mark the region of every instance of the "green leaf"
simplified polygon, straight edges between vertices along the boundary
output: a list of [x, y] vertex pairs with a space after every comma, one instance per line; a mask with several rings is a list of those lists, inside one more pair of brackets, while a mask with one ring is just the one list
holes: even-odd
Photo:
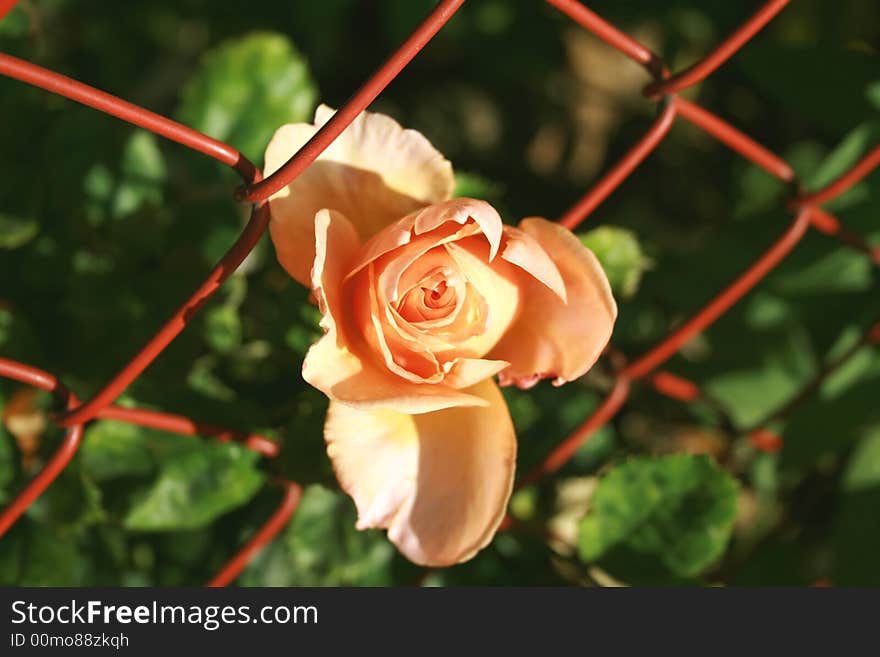
[[332, 492], [316, 484], [306, 489], [296, 514], [288, 529], [285, 539], [292, 566], [291, 584], [311, 586], [346, 585], [375, 586], [390, 583], [390, 568], [395, 549], [380, 530], [358, 531], [355, 527], [355, 511], [349, 499], [341, 492]]
[[148, 531], [162, 531], [203, 527], [219, 516], [246, 503], [258, 491], [264, 480], [264, 475], [256, 468], [259, 454], [238, 445], [217, 443], [207, 445], [164, 462], [156, 482], [137, 499], [123, 522], [128, 529]]
[[477, 174], [466, 172], [456, 171], [454, 175], [455, 184], [453, 196], [457, 197], [466, 197], [486, 200], [491, 202], [495, 202], [503, 195], [503, 186], [498, 183], [489, 180]]
[[167, 175], [166, 166], [155, 135], [149, 132], [139, 130], [134, 133], [128, 141], [123, 152], [121, 167], [121, 181], [113, 199], [112, 212], [114, 217], [123, 217], [134, 213], [144, 205], [161, 206], [163, 198], [162, 187]]
[[880, 516], [877, 512], [880, 501], [880, 427], [877, 427], [862, 439], [850, 458], [843, 480], [834, 520], [834, 583], [842, 585], [873, 586], [880, 585], [880, 571], [876, 568], [878, 550], [880, 550]]
[[206, 54], [198, 71], [185, 88], [179, 115], [183, 122], [215, 138], [233, 145], [254, 161], [262, 161], [263, 152], [274, 131], [283, 124], [309, 120], [318, 94], [304, 59], [285, 35], [263, 32], [227, 41]]
[[875, 489], [880, 491], [880, 427], [862, 439], [850, 458], [842, 483], [842, 489], [846, 492], [856, 492], [862, 490]]
[[229, 353], [241, 345], [242, 333], [242, 326], [237, 308], [230, 305], [220, 305], [212, 308], [205, 313], [205, 338], [210, 347], [220, 353]]
[[91, 528], [105, 521], [106, 515], [103, 506], [102, 492], [92, 480], [82, 474], [79, 469], [74, 466], [65, 469], [44, 494], [37, 498], [28, 509], [28, 517], [39, 520], [47, 526], [68, 536], [83, 535], [89, 533]]
[[651, 261], [644, 255], [636, 235], [631, 231], [621, 228], [609, 226], [601, 226], [579, 236], [582, 243], [594, 253], [601, 263], [616, 296], [623, 298], [630, 298], [636, 293], [643, 273], [651, 267]]
[[685, 577], [695, 576], [716, 561], [724, 551], [731, 533], [736, 512], [737, 486], [735, 480], [706, 456], [675, 455], [659, 458], [634, 458], [616, 467], [601, 479], [593, 496], [591, 508], [580, 524], [579, 551], [582, 560], [594, 561], [621, 547], [638, 554], [641, 559], [659, 561], [674, 575]]
[[[13, 439], [6, 431], [2, 423], [0, 423], [0, 505], [5, 504], [11, 500], [12, 496], [11, 486], [15, 479], [18, 471], [18, 456]], [[2, 411], [2, 406], [0, 406], [0, 411]]]
[[0, 214], [0, 249], [6, 249], [11, 250], [23, 246], [32, 240], [39, 233], [39, 223], [34, 219], [27, 219], [4, 214]]
[[[818, 169], [807, 181], [807, 188], [812, 189], [819, 189], [829, 184], [849, 170], [880, 140], [880, 123], [874, 121], [864, 123], [850, 132], [824, 160]], [[852, 190], [846, 193], [852, 194]]]
[[16, 6], [5, 16], [0, 21], [0, 36], [17, 37], [25, 36], [30, 28], [31, 19], [23, 3]]
[[866, 91], [866, 95], [869, 101], [876, 109], [880, 110], [880, 79], [868, 85]]
[[875, 277], [875, 266], [864, 254], [845, 247], [830, 249], [827, 253], [814, 258], [813, 262], [797, 270], [778, 275], [775, 280], [775, 290], [791, 296], [815, 296], [832, 293], [841, 294], [870, 290]]
[[218, 359], [215, 354], [207, 354], [195, 360], [187, 377], [187, 384], [195, 391], [209, 398], [225, 401], [230, 401], [236, 398], [236, 392], [222, 381], [217, 373]]
[[304, 356], [308, 350], [321, 336], [323, 332], [320, 326], [321, 315], [319, 310], [314, 306], [308, 303], [304, 303], [299, 307], [295, 321], [286, 332], [284, 338], [287, 345], [296, 353]]
[[[813, 45], [792, 47], [764, 41], [756, 41], [738, 53], [733, 61], [757, 87], [778, 104], [819, 125], [841, 133], [859, 123], [871, 110], [864, 90], [865, 84], [876, 77], [876, 57], [850, 49], [818, 48]], [[825, 81], [821, 86], [814, 83], [817, 79]], [[839, 71], [847, 71], [844, 76]]]
[[273, 542], [248, 566], [239, 581], [240, 586], [376, 586], [393, 584], [392, 565], [395, 560], [395, 549], [379, 530], [358, 531], [355, 527], [355, 511], [353, 505], [343, 492], [329, 490], [318, 485], [311, 485], [305, 489], [296, 513], [283, 535]]
[[155, 457], [150, 448], [148, 430], [132, 424], [110, 420], [101, 420], [89, 427], [85, 434], [80, 452], [80, 456], [83, 470], [97, 483], [125, 476], [137, 476], [149, 474], [155, 469]]
[[[707, 375], [705, 386], [715, 399], [721, 401], [738, 426], [747, 426], [759, 421], [767, 414], [789, 399], [809, 380], [817, 366], [809, 339], [803, 328], [791, 323], [764, 331], [751, 331], [755, 341], [746, 352], [731, 352], [736, 355], [735, 365], [725, 368], [715, 364], [721, 372]], [[729, 349], [732, 343], [725, 337], [731, 333], [720, 333], [712, 339], [720, 348]], [[729, 324], [721, 328], [727, 331], [742, 330]]]
[[23, 520], [0, 543], [0, 585], [41, 587], [50, 586], [79, 586], [85, 584], [85, 576], [88, 571], [88, 563], [85, 555], [76, 542], [49, 527], [36, 523]]

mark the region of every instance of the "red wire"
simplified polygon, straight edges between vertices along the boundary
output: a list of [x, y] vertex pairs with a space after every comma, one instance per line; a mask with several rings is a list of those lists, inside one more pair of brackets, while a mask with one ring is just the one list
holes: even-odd
[[235, 169], [247, 183], [258, 178], [256, 167], [234, 148], [176, 122], [107, 93], [20, 59], [0, 53], [0, 74], [13, 78], [75, 101], [143, 128], [209, 156]]
[[681, 97], [676, 96], [674, 102], [680, 116], [697, 126], [769, 173], [785, 182], [793, 182], [796, 176], [790, 165], [752, 139], [718, 117], [699, 106]]
[[[25, 487], [7, 507], [0, 512], [0, 537], [9, 529], [37, 498], [44, 492], [66, 467], [76, 452], [81, 441], [83, 433], [83, 424], [78, 424], [67, 431], [60, 445], [44, 467]], [[77, 404], [76, 398], [50, 373], [0, 357], [0, 375], [50, 392], [70, 406]]]
[[283, 499], [275, 512], [259, 530], [251, 540], [206, 584], [210, 587], [224, 587], [231, 583], [244, 569], [254, 556], [282, 530], [295, 512], [301, 499], [302, 489], [298, 484], [291, 482], [285, 482], [285, 491]]
[[645, 95], [652, 97], [656, 97], [681, 91], [698, 83], [704, 79], [718, 68], [745, 45], [750, 40], [788, 4], [789, 0], [772, 0], [767, 2], [749, 19], [724, 41], [708, 56], [687, 70], [663, 80], [649, 84], [644, 91]]
[[308, 167], [383, 90], [448, 21], [460, 7], [465, 0], [442, 0], [401, 46], [326, 124], [279, 169], [265, 179], [239, 191], [236, 197], [246, 201], [262, 201], [287, 185]]
[[826, 187], [814, 193], [799, 198], [798, 203], [802, 205], [821, 205], [845, 192], [880, 165], [880, 145], [877, 145], [855, 165], [848, 171]]
[[181, 435], [211, 437], [221, 442], [237, 441], [268, 458], [274, 458], [279, 454], [278, 444], [266, 437], [256, 434], [245, 434], [229, 430], [209, 424], [198, 422], [183, 416], [145, 409], [114, 406], [109, 406], [101, 411], [98, 417], [102, 419], [111, 419]]
[[630, 388], [629, 380], [622, 376], [617, 379], [611, 392], [589, 418], [553, 450], [541, 464], [517, 482], [515, 489], [519, 489], [534, 483], [543, 477], [556, 471], [569, 461], [580, 446], [584, 444], [596, 431], [614, 417], [628, 397]]
[[686, 342], [699, 332], [708, 327], [766, 276], [793, 248], [802, 238], [810, 224], [810, 210], [802, 210], [782, 236], [753, 264], [731, 284], [688, 321], [642, 357], [631, 363], [621, 372], [621, 376], [632, 379], [638, 379], [646, 375], [668, 359]]
[[[113, 406], [112, 402], [184, 328], [191, 316], [242, 262], [266, 229], [269, 209], [257, 206], [241, 236], [200, 287], [145, 346], [96, 396], [81, 405], [52, 374], [0, 357], [0, 375], [53, 392], [69, 409], [58, 421], [69, 428], [61, 445], [43, 469], [0, 515], [0, 534], [7, 530], [60, 473], [74, 455], [82, 437], [83, 423], [96, 417], [109, 418], [182, 434], [211, 436], [219, 440], [236, 440], [270, 458], [278, 454], [278, 445], [263, 436], [239, 433], [172, 414]], [[443, 0], [391, 57], [302, 149], [273, 175], [261, 181], [259, 171], [234, 148], [173, 121], [67, 77], [0, 53], [0, 73], [71, 99], [151, 131], [207, 155], [235, 169], [250, 186], [236, 194], [243, 200], [260, 202], [293, 180], [366, 108], [459, 9], [464, 0]], [[551, 5], [648, 70], [655, 81], [644, 89], [649, 96], [665, 95], [668, 100], [662, 113], [637, 145], [561, 218], [561, 224], [573, 229], [601, 204], [637, 167], [665, 137], [678, 114], [784, 182], [795, 183], [795, 174], [786, 162], [720, 118], [697, 105], [674, 94], [708, 77], [781, 11], [788, 0], [770, 0], [706, 57], [686, 71], [671, 77], [659, 57], [575, 0], [546, 0]], [[622, 369], [610, 394], [586, 421], [550, 453], [543, 463], [517, 483], [519, 488], [559, 469], [596, 430], [614, 417], [628, 398], [630, 381], [646, 376], [675, 353], [690, 338], [710, 325], [769, 273], [802, 238], [809, 225], [871, 255], [880, 265], [880, 247], [874, 247], [842, 226], [837, 218], [817, 207], [846, 191], [880, 165], [880, 146], [875, 147], [852, 168], [822, 190], [795, 198], [791, 206], [801, 208], [790, 227], [753, 265], [681, 327], [639, 359]], [[257, 533], [209, 584], [220, 587], [234, 580], [254, 555], [284, 527], [300, 502], [301, 488], [297, 483], [285, 482], [286, 492], [278, 508]], [[662, 393], [688, 402], [700, 396], [698, 385], [665, 372], [657, 372], [651, 382]], [[0, 19], [16, 5], [16, 0], [0, 0]], [[880, 323], [871, 329], [870, 339], [880, 343]]]
[[211, 272], [207, 279], [196, 291], [172, 316], [166, 323], [102, 390], [89, 401], [62, 415], [56, 420], [60, 426], [69, 426], [85, 422], [97, 416], [102, 410], [116, 399], [124, 390], [164, 349], [186, 326], [195, 313], [238, 267], [260, 239], [268, 224], [268, 205], [264, 204], [255, 208], [245, 229], [237, 241]]
[[667, 372], [657, 372], [651, 377], [651, 382], [657, 391], [669, 397], [688, 402], [698, 399], [701, 395], [699, 387], [695, 383]]
[[659, 58], [646, 47], [631, 37], [622, 32], [576, 0], [547, 0], [547, 2], [579, 24], [622, 53], [643, 66], [655, 77], [660, 77], [662, 66]]
[[571, 208], [559, 220], [560, 224], [571, 230], [575, 228], [599, 206], [647, 157], [662, 140], [669, 131], [674, 121], [676, 113], [675, 105], [670, 102], [651, 127], [633, 149]]

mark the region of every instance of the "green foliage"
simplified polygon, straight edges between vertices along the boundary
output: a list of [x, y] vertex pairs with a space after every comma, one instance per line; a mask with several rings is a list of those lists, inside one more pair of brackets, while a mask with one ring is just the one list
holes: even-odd
[[874, 566], [880, 545], [880, 518], [876, 512], [880, 501], [880, 429], [876, 429], [864, 437], [853, 453], [843, 477], [841, 495], [837, 502], [837, 514], [835, 522], [834, 553], [834, 565], [835, 581], [843, 585], [868, 585], [877, 586], [880, 582], [880, 576]]
[[154, 470], [156, 460], [149, 440], [153, 434], [161, 441], [159, 435], [132, 424], [109, 420], [102, 420], [94, 424], [86, 431], [80, 453], [83, 471], [95, 481], [101, 483], [118, 477], [146, 475]]
[[496, 182], [490, 181], [484, 177], [477, 174], [465, 172], [456, 171], [454, 175], [455, 179], [454, 196], [461, 197], [480, 198], [496, 205], [503, 196], [503, 186]]
[[243, 585], [325, 586], [376, 586], [393, 584], [392, 567], [395, 551], [382, 532], [376, 530], [360, 531], [355, 529], [356, 513], [350, 500], [342, 493], [314, 485], [305, 489], [297, 513], [285, 532], [266, 555], [249, 568], [243, 577]]
[[309, 120], [316, 100], [316, 90], [305, 61], [285, 35], [272, 33], [255, 33], [225, 42], [205, 55], [199, 70], [186, 86], [179, 114], [183, 122], [215, 138], [235, 146], [255, 162], [261, 162], [263, 150], [275, 129], [283, 124]]
[[30, 242], [39, 233], [39, 225], [35, 219], [24, 219], [7, 215], [0, 214], [0, 249], [16, 249]]
[[0, 23], [0, 40], [4, 37], [21, 37], [26, 35], [30, 26], [30, 19], [24, 1], [11, 10]]
[[602, 226], [580, 235], [581, 242], [595, 254], [602, 265], [616, 296], [626, 300], [636, 294], [643, 272], [651, 267], [651, 261], [644, 254], [636, 236], [632, 231], [610, 226]]
[[258, 454], [237, 445], [221, 444], [208, 449], [187, 451], [164, 463], [155, 482], [137, 497], [123, 520], [128, 529], [143, 531], [162, 531], [199, 528], [206, 525], [230, 510], [239, 507], [253, 497], [264, 481], [264, 476], [255, 468]]
[[0, 584], [7, 585], [42, 587], [65, 585], [70, 586], [82, 585], [86, 582], [85, 561], [76, 544], [58, 535], [49, 528], [38, 525], [24, 525], [10, 534], [0, 545]]
[[671, 574], [682, 577], [692, 577], [703, 571], [721, 556], [729, 539], [736, 511], [737, 487], [735, 481], [708, 458], [685, 455], [677, 455], [661, 458], [634, 458], [614, 468], [602, 478], [593, 496], [590, 511], [579, 526], [579, 556], [586, 561], [596, 561], [619, 547], [638, 554], [640, 558], [661, 561]]
[[[816, 374], [854, 347], [879, 316], [877, 268], [863, 255], [812, 229], [764, 281], [663, 366], [698, 383], [706, 399], [688, 405], [635, 383], [619, 415], [585, 442], [561, 471], [518, 493], [510, 508], [523, 526], [498, 535], [473, 561], [430, 574], [427, 585], [594, 584], [597, 568], [629, 584], [808, 584], [820, 579], [855, 585], [880, 583], [878, 513], [880, 348], [865, 345], [801, 397]], [[425, 575], [396, 552], [381, 531], [357, 532], [355, 508], [336, 483], [322, 437], [327, 398], [301, 380], [302, 359], [322, 333], [310, 292], [286, 276], [267, 236], [221, 289], [188, 318], [185, 331], [129, 386], [119, 403], [154, 408], [279, 441], [279, 457], [264, 460], [244, 448], [102, 419], [90, 424], [74, 461], [0, 542], [0, 584], [193, 586], [206, 582], [276, 509], [280, 493], [270, 482], [285, 477], [307, 485], [299, 512], [237, 582], [248, 585], [413, 584]], [[139, 350], [240, 235], [250, 207], [233, 201], [234, 177], [202, 154], [16, 81], [0, 78], [0, 133], [0, 355], [50, 369], [83, 399], [96, 392]], [[433, 5], [432, 0], [388, 0], [374, 10], [355, 0], [266, 0], [257, 12], [245, 0], [87, 3], [23, 0], [0, 24], [0, 50], [69, 75], [229, 142], [260, 166], [271, 134], [283, 123], [309, 121], [318, 100], [339, 108]], [[511, 225], [528, 216], [559, 217], [644, 134], [651, 121], [637, 68], [542, 3], [469, 2], [371, 106], [426, 135], [456, 167], [456, 195], [487, 199]], [[776, 240], [792, 219], [784, 205], [794, 190], [693, 128], [677, 128], [595, 212], [581, 232], [609, 275], [620, 310], [612, 345], [631, 360], [650, 349], [712, 299]], [[727, 63], [688, 94], [791, 163], [805, 189], [813, 192], [837, 178], [879, 143], [880, 80], [868, 44], [879, 43], [880, 5], [818, 0], [791, 5]], [[673, 71], [683, 69], [729, 34], [747, 15], [740, 3], [664, 3], [636, 0], [595, 8], [628, 34], [646, 34]], [[518, 435], [518, 474], [528, 472], [597, 409], [612, 383], [605, 356], [587, 376], [559, 389], [544, 381], [531, 390], [503, 389]], [[22, 489], [58, 446], [63, 432], [47, 429], [32, 458], [0, 422], [0, 505]], [[879, 245], [880, 176], [874, 172], [827, 206], [846, 228]], [[756, 451], [743, 433], [794, 399], [793, 406], [767, 426], [784, 439], [778, 455]], [[571, 481], [589, 489], [599, 478], [594, 497], [566, 498]], [[0, 378], [0, 413], [19, 385]], [[731, 532], [735, 475], [739, 484], [738, 522]], [[710, 451], [720, 465], [703, 458], [668, 453]], [[577, 525], [585, 515], [585, 545], [576, 545]]]

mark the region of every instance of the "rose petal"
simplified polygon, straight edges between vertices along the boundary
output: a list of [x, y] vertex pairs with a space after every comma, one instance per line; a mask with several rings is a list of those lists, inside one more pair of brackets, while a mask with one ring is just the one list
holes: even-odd
[[567, 301], [566, 288], [558, 269], [552, 259], [542, 247], [537, 240], [524, 231], [505, 225], [504, 232], [506, 239], [505, 245], [501, 258], [513, 264], [526, 271], [553, 291], [564, 303]]
[[506, 361], [466, 358], [459, 358], [445, 364], [446, 373], [445, 382], [455, 388], [464, 388], [472, 386], [498, 373], [511, 364]]
[[[313, 218], [322, 207], [339, 210], [349, 217], [361, 239], [367, 239], [394, 221], [425, 205], [445, 200], [451, 196], [454, 182], [450, 163], [418, 132], [404, 129], [390, 117], [364, 112], [299, 176], [270, 198], [270, 232], [280, 262], [296, 280], [308, 285], [308, 274], [314, 257]], [[307, 142], [332, 115], [334, 110], [321, 105], [316, 113], [316, 125], [288, 124], [278, 129], [266, 150], [264, 174], [269, 175], [278, 169]]]
[[514, 429], [502, 396], [493, 381], [485, 381], [469, 390], [487, 401], [488, 406], [481, 408], [458, 408], [413, 416], [391, 411], [363, 411], [335, 402], [331, 402], [325, 427], [327, 450], [342, 488], [354, 499], [359, 515], [358, 528], [387, 528], [389, 539], [413, 562], [428, 566], [447, 566], [466, 560], [490, 542], [505, 513], [513, 482], [516, 452]]
[[[417, 242], [420, 249], [427, 250], [439, 244], [448, 242], [472, 233], [472, 229], [440, 231], [437, 241], [431, 241], [431, 234], [450, 221], [466, 227], [468, 220], [473, 220], [485, 237], [489, 245], [489, 260], [494, 259], [500, 244], [503, 227], [501, 217], [493, 207], [484, 201], [466, 198], [456, 198], [424, 208], [404, 217], [366, 242], [359, 260], [353, 269], [352, 275], [367, 264], [402, 246]], [[418, 241], [414, 238], [423, 235], [427, 236], [425, 240]]]
[[[373, 330], [369, 335], [371, 344], [377, 348], [382, 355], [386, 366], [393, 374], [416, 384], [438, 384], [444, 377], [436, 357], [420, 342], [404, 336], [395, 325], [394, 319], [387, 305], [381, 308], [377, 297], [374, 267], [371, 262], [368, 272], [369, 315]], [[392, 329], [386, 334], [386, 328]]]
[[556, 385], [578, 378], [590, 369], [604, 349], [611, 335], [617, 314], [617, 308], [606, 276], [596, 257], [571, 232], [555, 223], [539, 218], [530, 218], [520, 222], [520, 229], [535, 239], [553, 260], [563, 279], [567, 294], [567, 305], [546, 286], [530, 276], [520, 274], [521, 312], [497, 346], [487, 356], [511, 362], [511, 366], [499, 376], [502, 384], [513, 383], [523, 386], [533, 385], [539, 378], [554, 377]]
[[[497, 344], [516, 317], [521, 301], [520, 291], [515, 283], [501, 274], [487, 262], [487, 250], [485, 242], [474, 236], [460, 241], [447, 244], [446, 248], [461, 269], [465, 278], [485, 301], [488, 313], [483, 332], [456, 345], [454, 354], [460, 356], [482, 358]], [[505, 357], [498, 360], [510, 360]]]
[[378, 366], [347, 320], [355, 314], [347, 307], [344, 295], [343, 276], [349, 264], [358, 251], [358, 238], [350, 222], [339, 212], [324, 210], [315, 216], [315, 238], [316, 256], [312, 273], [312, 286], [323, 314], [321, 324], [327, 333], [310, 348], [303, 364], [303, 378], [330, 397], [364, 408], [390, 408], [409, 413], [421, 413], [454, 406], [485, 405], [485, 401], [477, 396], [458, 391], [443, 385], [421, 385], [410, 383]]

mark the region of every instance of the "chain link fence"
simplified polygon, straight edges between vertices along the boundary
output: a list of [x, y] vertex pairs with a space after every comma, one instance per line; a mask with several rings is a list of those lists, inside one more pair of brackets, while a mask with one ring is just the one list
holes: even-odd
[[[875, 146], [854, 167], [820, 190], [803, 189], [790, 164], [712, 112], [678, 95], [705, 79], [742, 48], [785, 8], [789, 0], [769, 0], [702, 60], [675, 75], [666, 68], [663, 59], [576, 0], [547, 0], [548, 3], [616, 50], [644, 67], [653, 80], [642, 90], [645, 97], [657, 104], [658, 116], [645, 135], [558, 220], [570, 230], [580, 225], [618, 188], [661, 143], [679, 118], [698, 128], [787, 185], [791, 192], [784, 208], [793, 217], [765, 252], [690, 318], [649, 351], [631, 360], [610, 347], [607, 354], [616, 377], [612, 388], [598, 408], [536, 467], [518, 480], [518, 487], [531, 484], [561, 468], [593, 433], [612, 419], [627, 401], [631, 387], [641, 382], [663, 394], [686, 403], [703, 397], [700, 385], [659, 368], [688, 341], [718, 320], [777, 266], [812, 229], [863, 253], [875, 266], [880, 264], [880, 249], [851, 231], [823, 207], [880, 166], [880, 145]], [[277, 444], [265, 436], [230, 431], [183, 415], [114, 405], [115, 401], [180, 333], [203, 304], [243, 262], [265, 231], [269, 220], [267, 198], [301, 174], [392, 81], [460, 8], [465, 0], [442, 0], [392, 55], [313, 138], [280, 169], [267, 178], [235, 148], [122, 99], [26, 61], [0, 53], [0, 74], [83, 104], [188, 147], [233, 168], [244, 181], [234, 198], [253, 207], [248, 223], [237, 240], [200, 285], [150, 340], [90, 399], [82, 401], [53, 374], [0, 356], [0, 376], [50, 392], [67, 410], [52, 417], [67, 433], [54, 455], [0, 515], [0, 537], [7, 531], [68, 465], [80, 445], [85, 424], [97, 418], [112, 419], [173, 433], [241, 443], [269, 460], [279, 455]], [[284, 492], [279, 506], [243, 548], [208, 582], [212, 587], [231, 584], [260, 549], [283, 529], [297, 508], [302, 489], [296, 481], [274, 481]], [[765, 426], [809, 398], [825, 378], [862, 348], [880, 342], [880, 324], [878, 320], [849, 351], [822, 367], [808, 384], [784, 405], [746, 431], [757, 450], [778, 451], [782, 440]], [[0, 0], [0, 20], [17, 4], [17, 0]]]

